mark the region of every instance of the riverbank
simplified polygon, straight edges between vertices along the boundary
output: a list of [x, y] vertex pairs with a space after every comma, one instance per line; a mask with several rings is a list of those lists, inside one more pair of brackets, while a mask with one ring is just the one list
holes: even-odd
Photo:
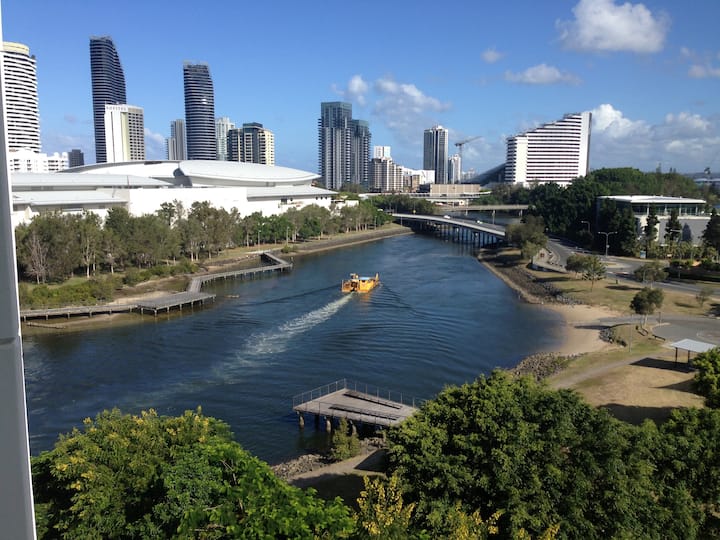
[[[125, 287], [109, 305], [133, 304], [141, 301], [154, 299], [183, 290], [191, 278], [197, 275], [204, 275], [251, 267], [258, 264], [260, 252], [272, 251], [282, 258], [292, 260], [296, 257], [315, 254], [392, 237], [413, 234], [408, 228], [391, 222], [380, 228], [338, 234], [290, 245], [290, 249], [284, 252], [278, 244], [257, 246], [252, 249], [234, 250], [226, 255], [202, 261], [202, 270], [198, 273], [189, 275], [155, 279], [130, 287]], [[114, 314], [98, 314], [90, 316], [60, 316], [47, 319], [37, 319], [22, 323], [22, 333], [29, 335], [47, 332], [81, 331], [113, 325], [124, 325], [141, 323], [155, 318], [151, 316], [134, 313], [116, 313]], [[165, 316], [177, 316], [180, 312], [167, 313]]]

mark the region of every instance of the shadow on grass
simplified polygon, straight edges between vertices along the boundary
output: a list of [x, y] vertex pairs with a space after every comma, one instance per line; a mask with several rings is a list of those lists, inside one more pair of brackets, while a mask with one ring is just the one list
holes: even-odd
[[659, 388], [665, 389], [688, 393], [695, 395], [698, 393], [694, 391], [693, 379], [684, 381], [668, 385]]
[[697, 307], [697, 304], [693, 304], [679, 301], [675, 301], [675, 306], [683, 308], [692, 308]]
[[639, 288], [635, 286], [623, 285], [606, 285], [606, 288], [609, 289], [619, 291], [634, 291], [639, 290]]
[[619, 420], [636, 425], [640, 425], [644, 420], [649, 419], [657, 423], [661, 423], [667, 420], [675, 407], [654, 407], [634, 406], [612, 403], [611, 404], [603, 405], [602, 408], [606, 409], [611, 415]]
[[693, 371], [692, 367], [684, 360], [678, 361], [646, 357], [631, 364], [632, 365], [651, 368], [675, 371], [687, 373]]

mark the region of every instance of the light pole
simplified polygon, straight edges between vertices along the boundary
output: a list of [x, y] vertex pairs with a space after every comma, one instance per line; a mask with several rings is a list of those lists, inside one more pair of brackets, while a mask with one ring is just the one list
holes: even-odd
[[587, 230], [589, 235], [591, 234], [590, 227], [590, 222], [582, 219], [581, 224], [586, 224], [587, 226]]
[[609, 244], [609, 236], [613, 234], [617, 234], [617, 231], [608, 232], [598, 231], [598, 234], [605, 235], [606, 240], [605, 245], [605, 258], [606, 260], [608, 256]]

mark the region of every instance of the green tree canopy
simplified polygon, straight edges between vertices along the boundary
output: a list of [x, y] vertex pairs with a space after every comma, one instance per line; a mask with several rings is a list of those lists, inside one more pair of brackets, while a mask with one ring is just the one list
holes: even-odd
[[634, 311], [636, 313], [644, 316], [643, 321], [643, 326], [647, 321], [647, 317], [661, 307], [664, 299], [664, 292], [660, 289], [654, 289], [647, 287], [645, 287], [633, 296], [630, 306]]
[[304, 492], [279, 480], [265, 463], [251, 456], [232, 440], [228, 427], [220, 421], [189, 411], [179, 417], [159, 417], [153, 410], [136, 415], [124, 415], [115, 410], [100, 413], [95, 420], [87, 419], [82, 429], [61, 437], [53, 449], [33, 459], [33, 478], [39, 538], [344, 538], [353, 530], [354, 524], [347, 508], [338, 500], [326, 503], [316, 498], [312, 491]]
[[666, 266], [656, 260], [652, 260], [642, 265], [634, 270], [633, 274], [636, 279], [644, 283], [649, 282], [651, 287], [654, 282], [663, 280], [668, 276], [665, 270]]
[[399, 475], [404, 484], [406, 504], [416, 504], [414, 527], [427, 529], [433, 538], [447, 536], [451, 514], [458, 504], [464, 513], [491, 516], [498, 508], [506, 510], [499, 522], [503, 537], [512, 538], [524, 527], [533, 537], [556, 525], [560, 525], [560, 534], [567, 538], [651, 538], [680, 537], [688, 524], [656, 506], [650, 456], [638, 451], [641, 433], [633, 427], [613, 419], [606, 411], [590, 407], [573, 392], [547, 390], [527, 378], [516, 380], [507, 373], [497, 371], [461, 387], [448, 388], [402, 424], [390, 430], [388, 436], [391, 471]]

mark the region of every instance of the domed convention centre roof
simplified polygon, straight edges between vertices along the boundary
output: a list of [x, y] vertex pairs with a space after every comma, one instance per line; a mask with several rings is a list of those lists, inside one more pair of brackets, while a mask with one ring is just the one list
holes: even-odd
[[233, 187], [272, 187], [309, 185], [319, 178], [318, 174], [285, 167], [228, 161], [193, 160], [179, 161], [166, 161], [144, 161], [96, 164], [68, 169], [62, 173], [126, 175], [154, 178], [168, 181], [177, 184], [200, 186]]

